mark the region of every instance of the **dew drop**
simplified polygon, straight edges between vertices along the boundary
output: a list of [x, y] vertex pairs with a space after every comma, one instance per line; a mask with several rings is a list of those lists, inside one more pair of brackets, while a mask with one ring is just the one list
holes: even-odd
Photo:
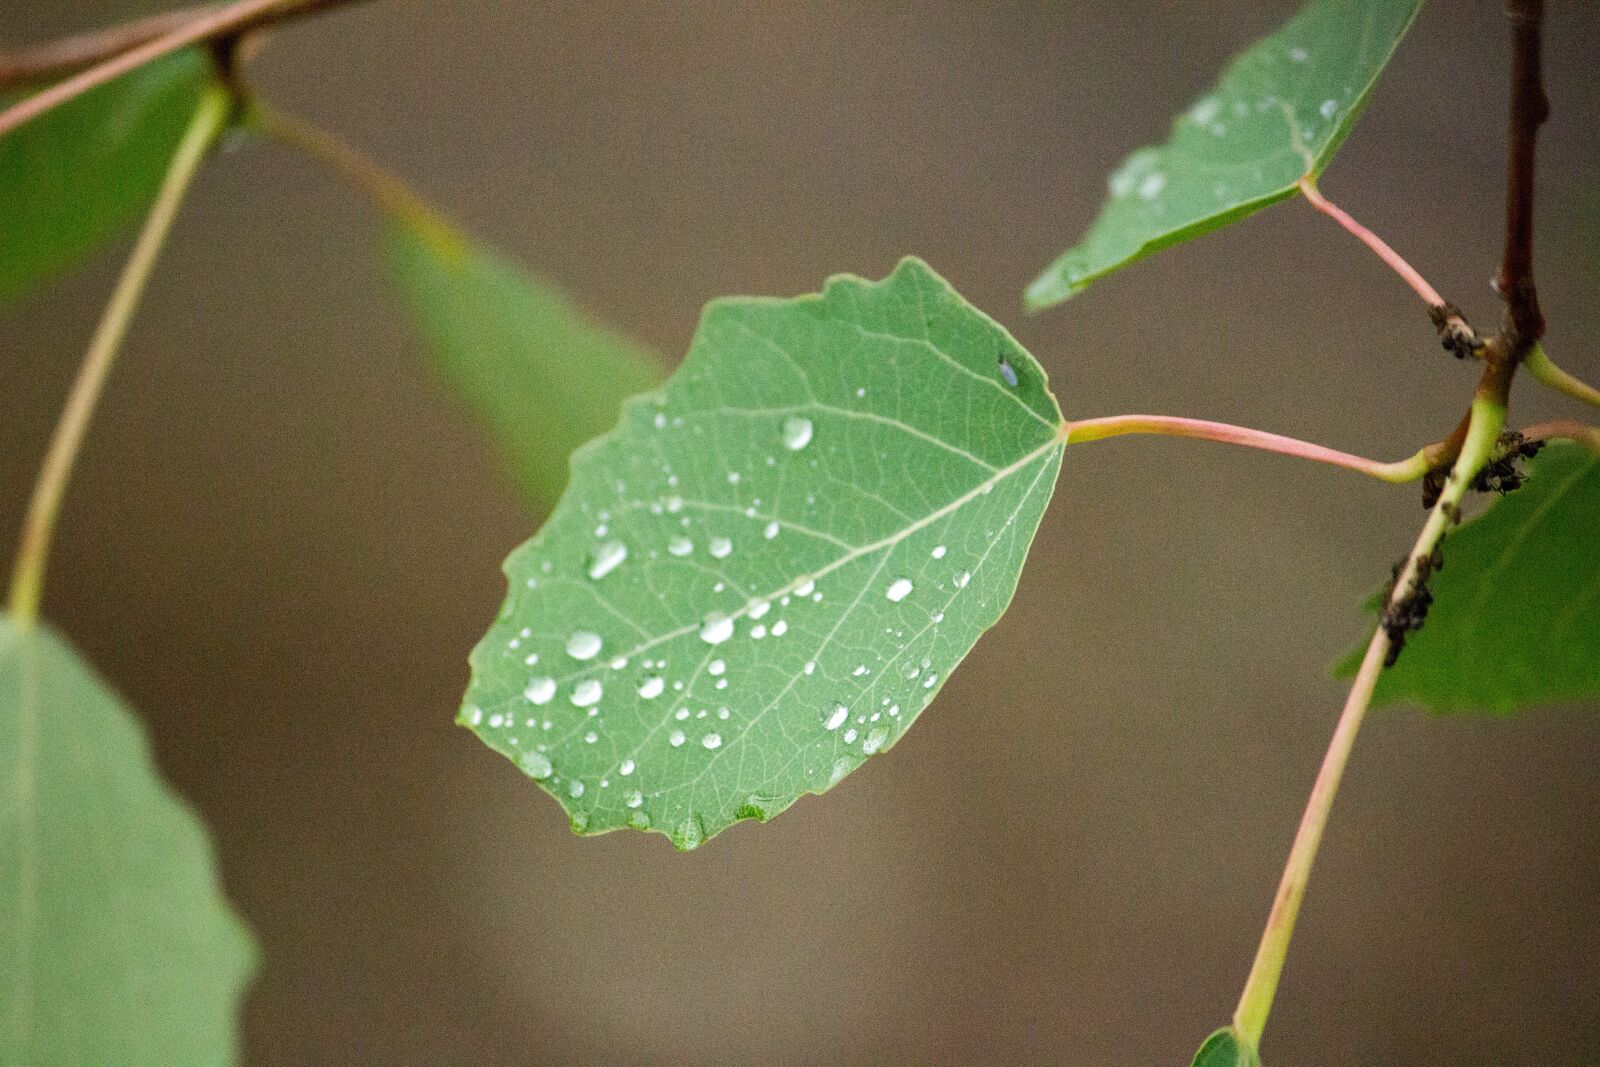
[[570, 784], [568, 792], [571, 797], [576, 798], [583, 796], [585, 789], [584, 784], [580, 781], [573, 780]]
[[887, 729], [880, 727], [872, 730], [864, 740], [862, 746], [863, 752], [869, 755], [877, 752], [887, 739], [888, 733]]
[[734, 633], [734, 622], [729, 616], [719, 613], [714, 613], [707, 617], [699, 632], [701, 639], [709, 644], [716, 645], [728, 640]]
[[1002, 377], [1008, 385], [1014, 388], [1018, 386], [1019, 380], [1016, 370], [1009, 361], [1002, 357], [999, 361], [999, 368]]
[[631, 809], [635, 809], [641, 807], [643, 803], [643, 797], [640, 791], [634, 790], [624, 795], [624, 802], [626, 806]]
[[577, 660], [583, 661], [591, 659], [598, 655], [601, 650], [603, 642], [600, 636], [594, 633], [585, 631], [577, 631], [572, 634], [566, 645], [567, 654]]
[[714, 750], [720, 747], [722, 743], [722, 736], [718, 733], [713, 732], [704, 735], [701, 742], [704, 747], [709, 750]]
[[767, 614], [771, 607], [771, 602], [766, 600], [754, 600], [749, 606], [747, 612], [748, 617], [752, 620], [759, 620]]
[[1331, 120], [1338, 109], [1338, 105], [1336, 101], [1332, 99], [1327, 99], [1320, 106], [1319, 111], [1323, 118]]
[[933, 549], [931, 553], [932, 558], [936, 560], [944, 558], [947, 552], [947, 546], [940, 544]]
[[726, 537], [715, 537], [710, 541], [709, 548], [710, 555], [716, 559], [725, 559], [731, 554], [733, 547], [730, 539]]
[[684, 732], [680, 729], [674, 729], [669, 736], [669, 742], [672, 747], [680, 747], [685, 743], [686, 739]]
[[802, 597], [808, 596], [815, 590], [815, 580], [808, 578], [794, 589], [795, 595]]
[[834, 706], [824, 722], [824, 729], [831, 731], [837, 729], [848, 718], [848, 708], [841, 704]]
[[[598, 732], [591, 730], [586, 733], [583, 739], [585, 743], [592, 744], [596, 743], [598, 740]], [[603, 779], [601, 785], [607, 784]]]
[[784, 420], [782, 428], [782, 439], [785, 446], [792, 451], [798, 451], [804, 448], [812, 441], [814, 429], [811, 419], [795, 416], [790, 416]]
[[668, 543], [667, 550], [672, 556], [681, 558], [687, 556], [693, 552], [693, 542], [686, 537], [679, 535], [671, 538]]
[[763, 533], [764, 538], [768, 540], [776, 539], [780, 531], [780, 524], [776, 521], [771, 521], [765, 527]]
[[707, 668], [708, 673], [714, 677], [722, 675], [726, 670], [726, 662], [720, 658], [711, 662]]
[[624, 761], [619, 765], [618, 772], [620, 776], [628, 776], [632, 774], [636, 768], [635, 760], [629, 759]]
[[589, 707], [598, 703], [603, 695], [603, 688], [601, 682], [596, 679], [585, 679], [577, 684], [574, 688], [570, 698], [572, 705], [579, 707]]
[[524, 696], [532, 705], [543, 705], [549, 702], [555, 694], [557, 686], [553, 678], [543, 676], [530, 679], [524, 691]]
[[886, 591], [886, 599], [896, 603], [902, 601], [912, 592], [913, 586], [911, 581], [905, 578], [900, 578], [893, 581]]
[[858, 730], [851, 728], [846, 730], [843, 735], [843, 739], [846, 744], [854, 743], [858, 735]]
[[1164, 173], [1157, 171], [1149, 174], [1140, 182], [1137, 192], [1140, 198], [1147, 201], [1152, 200], [1162, 191], [1167, 183], [1167, 179]]
[[641, 683], [638, 689], [638, 695], [642, 698], [648, 700], [658, 697], [665, 690], [665, 680], [660, 676], [651, 676]]
[[788, 628], [787, 621], [780, 619], [771, 626], [771, 634], [776, 637], [781, 637], [787, 632]]
[[955, 580], [955, 584], [958, 589], [964, 588], [968, 585], [972, 573], [964, 571]]
[[621, 565], [627, 559], [628, 551], [627, 547], [622, 541], [612, 540], [604, 543], [597, 548], [592, 557], [587, 573], [592, 580], [599, 580]]
[[530, 777], [536, 779], [546, 779], [553, 773], [553, 766], [550, 760], [545, 754], [535, 751], [524, 752], [520, 760], [520, 765], [523, 771]]

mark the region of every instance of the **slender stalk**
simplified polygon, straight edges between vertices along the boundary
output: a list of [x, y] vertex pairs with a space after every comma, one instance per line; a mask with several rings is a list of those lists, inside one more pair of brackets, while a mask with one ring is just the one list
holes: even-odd
[[1273, 433], [1230, 424], [1182, 417], [1132, 414], [1073, 421], [1066, 424], [1065, 439], [1069, 445], [1129, 434], [1148, 434], [1185, 437], [1238, 445], [1303, 458], [1352, 470], [1393, 483], [1404, 483], [1422, 478], [1441, 461], [1442, 446], [1428, 446], [1404, 460], [1389, 462], [1374, 460]]
[[370, 197], [382, 210], [399, 217], [427, 234], [443, 247], [464, 250], [465, 242], [456, 229], [436, 210], [393, 173], [330, 132], [292, 115], [273, 108], [258, 100], [251, 100], [246, 119], [247, 123], [329, 168]]
[[1299, 178], [1298, 186], [1305, 199], [1316, 209], [1331, 218], [1370, 249], [1412, 288], [1430, 309], [1447, 307], [1447, 303], [1423, 276], [1381, 238], [1323, 195], [1310, 174]]
[[199, 42], [237, 36], [249, 30], [291, 17], [297, 17], [354, 0], [238, 0], [222, 7], [199, 13], [192, 19], [32, 95], [0, 114], [0, 135], [62, 104], [157, 58]]
[[11, 87], [48, 80], [107, 59], [182, 27], [209, 9], [186, 8], [156, 14], [108, 27], [72, 35], [0, 55], [0, 87]]
[[225, 126], [231, 110], [231, 97], [221, 86], [208, 87], [172, 159], [162, 185], [89, 346], [50, 443], [25, 519], [9, 595], [8, 609], [19, 628], [28, 629], [37, 617], [52, 533], [75, 460], [112, 364], [183, 198], [205, 154]]
[[1569, 420], [1553, 420], [1528, 426], [1521, 431], [1525, 440], [1532, 441], [1568, 440], [1600, 453], [1600, 427], [1589, 426]]
[[1523, 365], [1536, 380], [1547, 387], [1584, 402], [1600, 407], [1600, 390], [1568, 373], [1553, 362], [1537, 341], [1523, 358]]
[[[1302, 817], [1257, 953], [1234, 1016], [1234, 1027], [1254, 1047], [1258, 1047], [1276, 992], [1297, 916], [1340, 781], [1378, 678], [1390, 650], [1391, 639], [1386, 627], [1380, 624], [1369, 643]], [[1414, 593], [1422, 561], [1430, 559], [1459, 510], [1460, 503], [1472, 481], [1491, 456], [1507, 415], [1503, 402], [1481, 396], [1474, 401], [1468, 432], [1445, 486], [1398, 575], [1387, 608], [1393, 609]]]

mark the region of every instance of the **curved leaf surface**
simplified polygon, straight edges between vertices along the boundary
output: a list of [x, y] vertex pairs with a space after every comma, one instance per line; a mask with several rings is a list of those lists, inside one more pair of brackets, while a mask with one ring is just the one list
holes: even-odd
[[209, 76], [209, 59], [194, 50], [186, 50], [152, 62], [62, 105], [0, 137], [0, 307], [83, 258], [135, 219], [153, 200]]
[[[1397, 663], [1380, 674], [1373, 705], [1416, 703], [1437, 712], [1479, 711], [1503, 714], [1534, 706], [1600, 699], [1600, 454], [1571, 444], [1551, 444], [1529, 464], [1529, 481], [1446, 538], [1443, 548], [1444, 567], [1429, 584], [1435, 599], [1422, 629], [1409, 636]], [[1339, 665], [1340, 676], [1353, 676], [1362, 655], [1359, 650]]]
[[1047, 269], [1026, 291], [1026, 304], [1039, 309], [1067, 300], [1098, 278], [1161, 249], [1204, 234], [1293, 194], [1300, 176], [1322, 173], [1365, 105], [1372, 88], [1421, 6], [1421, 0], [1312, 0], [1286, 25], [1236, 58], [1218, 84], [1175, 121], [1166, 144], [1143, 148], [1129, 156], [1109, 180], [1110, 198], [1084, 238]]
[[66, 644], [42, 628], [23, 633], [0, 615], [0, 939], [0, 1062], [36, 1064], [214, 1064], [236, 1059], [235, 1018], [238, 1002], [255, 964], [251, 940], [220, 894], [209, 843], [197, 818], [159, 779], [140, 729], [132, 715]]
[[1232, 1028], [1228, 1027], [1213, 1032], [1197, 1051], [1191, 1063], [1191, 1067], [1261, 1067], [1261, 1061], [1255, 1049]]
[[686, 360], [661, 390], [626, 403], [621, 425], [574, 456], [571, 487], [543, 530], [506, 561], [510, 592], [499, 619], [472, 655], [473, 679], [459, 718], [561, 801], [580, 833], [631, 827], [666, 832], [679, 848], [691, 848], [741, 818], [769, 819], [805, 793], [824, 791], [875, 753], [891, 748], [979, 637], [1006, 608], [1061, 463], [1060, 415], [1041, 368], [1000, 326], [968, 304], [922, 262], [908, 259], [881, 283], [836, 276], [822, 294], [790, 299], [726, 299], [708, 305]]
[[652, 352], [588, 318], [558, 291], [514, 265], [478, 247], [397, 219], [390, 228], [389, 257], [392, 277], [413, 308], [443, 375], [490, 431], [523, 491], [543, 510], [553, 506], [566, 483], [570, 453], [615, 424], [623, 399], [660, 385], [665, 371]]

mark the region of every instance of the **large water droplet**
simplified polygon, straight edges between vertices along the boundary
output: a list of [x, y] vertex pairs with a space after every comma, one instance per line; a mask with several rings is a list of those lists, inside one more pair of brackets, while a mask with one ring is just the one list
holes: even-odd
[[587, 707], [597, 704], [603, 696], [603, 688], [601, 682], [596, 679], [585, 679], [575, 686], [571, 695], [570, 700], [573, 705], [579, 707]]
[[534, 705], [542, 705], [548, 703], [553, 697], [557, 688], [555, 680], [549, 677], [536, 677], [529, 680], [524, 692], [525, 698]]
[[714, 750], [720, 747], [722, 743], [722, 736], [718, 733], [713, 732], [704, 735], [701, 742], [704, 747], [709, 750]]
[[719, 560], [727, 558], [733, 550], [732, 541], [726, 537], [713, 537], [709, 544], [709, 551], [712, 557]]
[[659, 676], [651, 676], [641, 683], [638, 689], [638, 695], [645, 700], [654, 699], [664, 691], [665, 685], [664, 679]]
[[699, 632], [700, 638], [709, 644], [716, 645], [728, 640], [734, 633], [734, 621], [729, 617], [720, 613], [714, 613], [707, 617]]
[[803, 449], [811, 442], [814, 430], [812, 421], [806, 417], [790, 416], [784, 420], [782, 428], [782, 439], [785, 446], [792, 451], [797, 451]]
[[577, 631], [572, 634], [567, 643], [566, 648], [568, 655], [575, 659], [582, 661], [591, 659], [598, 655], [601, 650], [603, 642], [600, 636], [594, 633], [585, 631]]
[[824, 729], [831, 731], [837, 729], [848, 717], [848, 708], [841, 703], [833, 707], [824, 722]]
[[628, 553], [626, 545], [622, 541], [612, 540], [600, 545], [594, 552], [587, 573], [591, 579], [598, 580], [604, 577], [626, 560]]
[[535, 751], [524, 752], [520, 760], [521, 767], [526, 774], [535, 779], [546, 779], [553, 773], [553, 766], [550, 760], [545, 754]]
[[904, 578], [899, 578], [892, 582], [886, 592], [886, 597], [892, 602], [899, 602], [903, 600], [912, 592], [913, 586], [911, 580]]

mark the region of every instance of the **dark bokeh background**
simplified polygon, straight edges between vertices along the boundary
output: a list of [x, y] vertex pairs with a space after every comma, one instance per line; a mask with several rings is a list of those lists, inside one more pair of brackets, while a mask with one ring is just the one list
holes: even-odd
[[[1015, 603], [904, 743], [823, 798], [679, 856], [656, 836], [571, 837], [556, 805], [452, 722], [466, 657], [503, 593], [498, 561], [535, 526], [465, 416], [442, 390], [378, 269], [370, 207], [308, 163], [267, 145], [219, 157], [199, 183], [127, 345], [69, 496], [48, 593], [48, 613], [147, 717], [163, 767], [214, 828], [227, 887], [260, 936], [267, 964], [243, 1020], [253, 1063], [908, 1062], [1179, 1063], [1232, 1009], [1341, 696], [1324, 665], [1359, 634], [1356, 604], [1408, 544], [1421, 517], [1414, 491], [1220, 446], [1133, 439], [1072, 451]], [[1087, 224], [1121, 155], [1155, 138], [1236, 49], [1284, 19], [1291, 3], [550, 5], [384, 0], [281, 32], [252, 69], [262, 90], [388, 161], [472, 231], [568, 286], [590, 307], [672, 354], [683, 352], [703, 301], [718, 294], [807, 292], [840, 269], [878, 276], [915, 251], [1012, 327], [1048, 368], [1069, 417], [1145, 410], [1244, 421], [1381, 457], [1402, 456], [1453, 426], [1477, 372], [1442, 355], [1411, 294], [1351, 239], [1296, 202], [1159, 257], [1038, 318], [1019, 312], [1022, 286]], [[1319, 863], [1266, 1041], [1280, 1063], [1600, 1062], [1600, 726], [1591, 709], [1551, 709], [1504, 721], [1375, 714], [1360, 739]], [[1475, 0], [1428, 8], [1324, 185], [1486, 324], [1499, 312], [1485, 284], [1498, 258], [1506, 48], [1498, 3]], [[1600, 377], [1597, 5], [1553, 3], [1548, 77], [1556, 111], [1541, 149], [1540, 275], [1556, 358]], [[0, 319], [0, 513], [12, 525], [119, 256], [111, 253]], [[14, 41], [90, 26], [132, 3], [0, 0], [0, 28]], [[1517, 417], [1570, 410], [1521, 386]]]

